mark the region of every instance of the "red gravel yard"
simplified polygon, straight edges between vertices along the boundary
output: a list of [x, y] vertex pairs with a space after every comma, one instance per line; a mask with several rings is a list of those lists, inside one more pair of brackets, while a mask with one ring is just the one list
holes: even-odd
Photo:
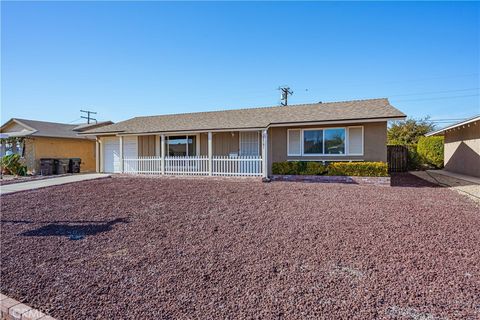
[[59, 319], [178, 319], [191, 318], [214, 319], [272, 318], [371, 319], [480, 319], [480, 208], [472, 200], [447, 189], [434, 187], [411, 176], [393, 178], [393, 187], [283, 182], [262, 183], [256, 180], [230, 179], [131, 178], [123, 177], [95, 180], [1, 196], [1, 292]]

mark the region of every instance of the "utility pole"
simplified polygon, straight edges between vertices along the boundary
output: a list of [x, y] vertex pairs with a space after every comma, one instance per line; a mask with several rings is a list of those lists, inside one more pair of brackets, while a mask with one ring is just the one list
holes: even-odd
[[288, 95], [292, 95], [293, 93], [288, 86], [282, 86], [277, 89], [281, 91], [281, 105], [283, 106], [287, 106], [288, 104]]
[[93, 120], [94, 120], [96, 124], [97, 122], [97, 120], [96, 119], [91, 117], [91, 114], [97, 114], [97, 112], [90, 111], [86, 110], [80, 110], [80, 112], [85, 113], [88, 115], [86, 116], [81, 116], [81, 118], [86, 119], [87, 119], [87, 123], [90, 124], [90, 121]]

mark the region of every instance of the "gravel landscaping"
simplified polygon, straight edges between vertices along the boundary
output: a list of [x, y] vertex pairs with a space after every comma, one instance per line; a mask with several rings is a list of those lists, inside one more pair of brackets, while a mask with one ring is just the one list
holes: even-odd
[[436, 187], [410, 175], [392, 177], [392, 187], [384, 186], [283, 182], [262, 183], [257, 180], [243, 179], [185, 179], [116, 177], [82, 182], [1, 196], [1, 292], [59, 319], [169, 319], [190, 318], [213, 319], [273, 318], [366, 319], [480, 319], [480, 208], [474, 201], [445, 188]]

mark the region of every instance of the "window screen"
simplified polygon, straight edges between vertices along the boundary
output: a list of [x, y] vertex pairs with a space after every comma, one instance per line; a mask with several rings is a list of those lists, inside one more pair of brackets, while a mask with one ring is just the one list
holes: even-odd
[[251, 132], [240, 132], [240, 155], [243, 156], [258, 156], [259, 154], [259, 133], [255, 131]]
[[288, 155], [300, 155], [301, 153], [301, 130], [288, 130]]
[[354, 128], [349, 128], [349, 137], [348, 142], [349, 146], [348, 150], [349, 154], [353, 154], [353, 155], [357, 154], [359, 155], [363, 154], [363, 128], [361, 127], [352, 127]]

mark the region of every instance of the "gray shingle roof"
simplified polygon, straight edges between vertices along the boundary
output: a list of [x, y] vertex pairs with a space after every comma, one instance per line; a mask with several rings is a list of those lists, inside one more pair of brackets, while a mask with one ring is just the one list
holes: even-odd
[[390, 105], [388, 99], [379, 99], [361, 100], [338, 102], [295, 105], [228, 110], [155, 116], [137, 117], [110, 125], [83, 132], [88, 134], [101, 133], [144, 133], [163, 132], [208, 130], [262, 128], [275, 124], [302, 122], [341, 121], [382, 118], [402, 118], [406, 115]]
[[66, 138], [85, 139], [85, 136], [79, 136], [78, 133], [90, 127], [96, 128], [102, 125], [108, 124], [112, 124], [112, 122], [108, 121], [96, 124], [68, 124], [33, 120], [25, 119], [13, 118], [2, 126], [2, 132], [4, 127], [12, 121], [14, 121], [30, 128], [28, 130], [17, 132], [5, 132], [5, 135], [12, 136], [34, 136], [43, 137]]

